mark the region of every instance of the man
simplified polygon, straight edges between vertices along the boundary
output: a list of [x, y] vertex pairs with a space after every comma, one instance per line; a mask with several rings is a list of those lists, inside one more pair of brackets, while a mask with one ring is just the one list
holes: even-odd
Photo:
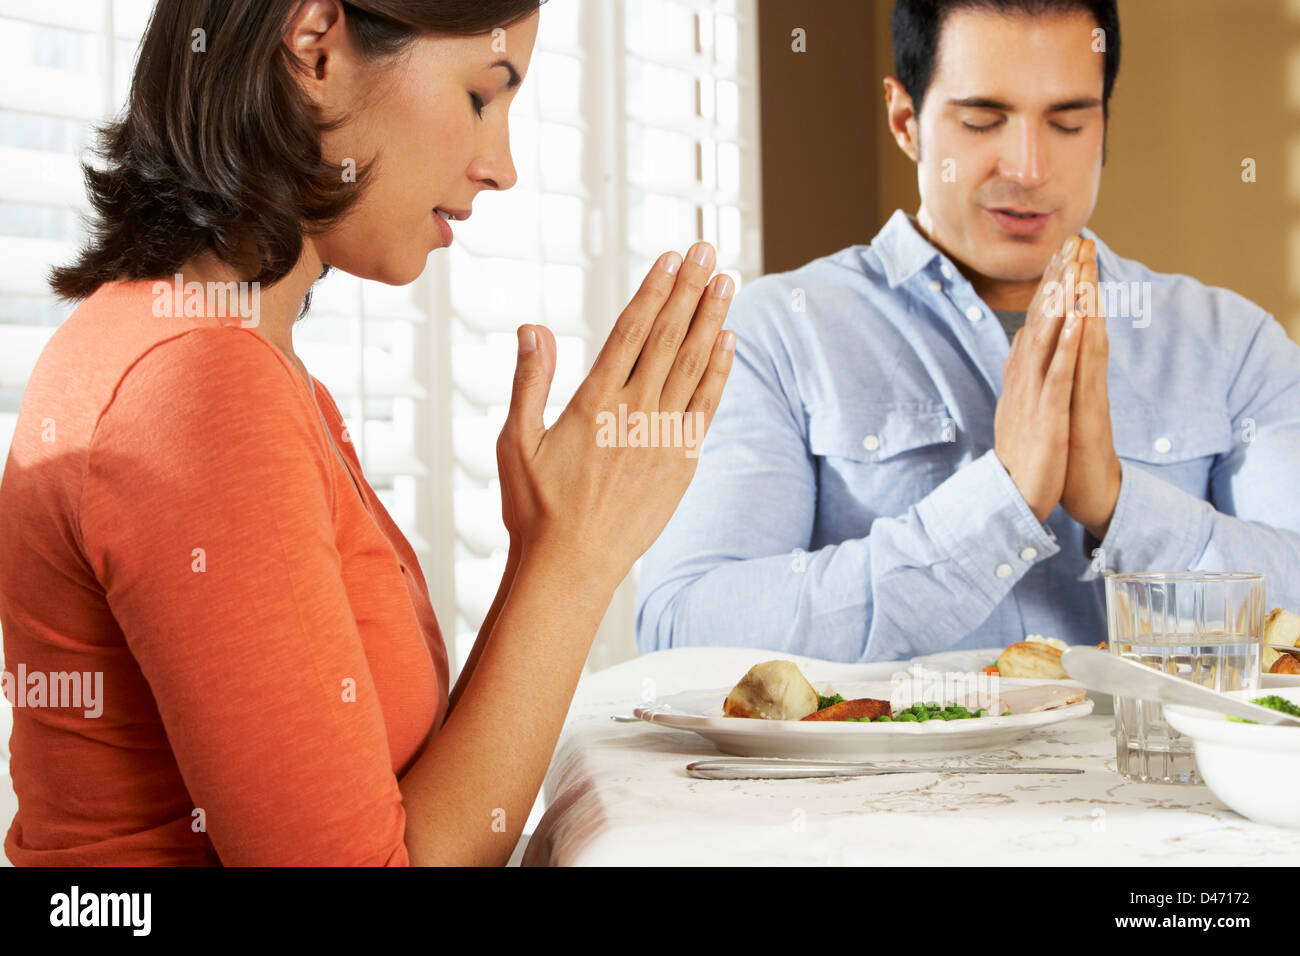
[[1095, 205], [1104, 155], [1107, 111], [1120, 57], [1115, 0], [898, 0], [892, 25], [897, 76], [884, 80], [890, 129], [900, 148], [917, 163], [921, 205], [914, 219], [897, 210], [873, 241], [757, 281], [739, 295], [728, 318], [739, 343], [728, 392], [704, 446], [697, 475], [672, 521], [642, 562], [637, 641], [642, 652], [688, 645], [756, 646], [836, 660], [890, 660], [949, 649], [1003, 646], [1033, 632], [1087, 644], [1106, 638], [1102, 570], [1258, 570], [1266, 573], [1269, 603], [1300, 611], [1300, 350], [1265, 311], [1236, 294], [1122, 259], [1085, 227]]

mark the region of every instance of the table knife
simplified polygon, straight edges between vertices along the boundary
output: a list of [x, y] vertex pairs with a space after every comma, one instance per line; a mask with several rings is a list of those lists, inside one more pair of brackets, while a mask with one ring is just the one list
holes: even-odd
[[903, 773], [967, 774], [972, 773], [1037, 774], [1083, 773], [1082, 768], [1037, 767], [1033, 766], [965, 767], [911, 766], [893, 766], [854, 762], [796, 760], [785, 758], [732, 758], [696, 761], [687, 765], [686, 771], [689, 776], [704, 779], [789, 779], [821, 777], [862, 776]]

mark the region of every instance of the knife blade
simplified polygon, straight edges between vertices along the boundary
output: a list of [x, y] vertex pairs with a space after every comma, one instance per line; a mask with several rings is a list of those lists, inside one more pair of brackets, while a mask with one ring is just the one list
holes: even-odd
[[[1092, 690], [1108, 692], [1120, 697], [1196, 707], [1254, 721], [1261, 724], [1300, 724], [1300, 718], [1240, 698], [1232, 697], [1186, 679], [1161, 672], [1131, 659], [1119, 657], [1108, 651], [1076, 645], [1070, 647], [1062, 654], [1061, 663], [1070, 676]], [[1260, 696], [1266, 696], [1266, 691], [1260, 691]]]
[[733, 758], [696, 761], [686, 765], [687, 776], [703, 779], [789, 779], [848, 776], [865, 776], [904, 773], [966, 774], [971, 773], [1035, 774], [1072, 774], [1085, 772], [1080, 768], [1016, 766], [982, 767], [886, 766], [868, 763], [832, 761], [796, 760], [785, 758]]

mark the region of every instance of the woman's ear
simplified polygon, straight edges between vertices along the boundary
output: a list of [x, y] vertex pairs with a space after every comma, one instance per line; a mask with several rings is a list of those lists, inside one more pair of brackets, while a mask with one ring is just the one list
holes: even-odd
[[318, 81], [325, 81], [333, 65], [332, 59], [338, 51], [344, 31], [344, 13], [340, 0], [306, 0], [287, 21], [283, 36], [285, 45], [304, 67], [305, 75], [313, 76]]

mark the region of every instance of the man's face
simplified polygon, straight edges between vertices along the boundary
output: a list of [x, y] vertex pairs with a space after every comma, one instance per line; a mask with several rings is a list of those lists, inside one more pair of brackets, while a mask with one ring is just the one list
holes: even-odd
[[942, 29], [934, 72], [914, 132], [919, 138], [918, 176], [921, 199], [918, 222], [934, 242], [969, 269], [998, 283], [1037, 280], [1054, 250], [1086, 224], [1095, 205], [1101, 176], [1104, 130], [1102, 104], [1104, 55], [1094, 41], [1095, 21], [1086, 13], [1007, 17], [986, 11], [961, 10], [949, 15]]

